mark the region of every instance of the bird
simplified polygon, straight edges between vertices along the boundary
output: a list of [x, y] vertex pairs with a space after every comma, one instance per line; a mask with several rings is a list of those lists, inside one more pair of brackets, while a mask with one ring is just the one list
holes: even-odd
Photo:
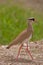
[[25, 42], [26, 44], [26, 50], [30, 56], [33, 61], [33, 59], [32, 55], [29, 49], [28, 48], [28, 40], [29, 42], [32, 37], [33, 31], [32, 23], [37, 21], [35, 19], [34, 17], [31, 17], [27, 19], [27, 28], [20, 33], [11, 43], [7, 46], [7, 50], [8, 49], [14, 45], [20, 44], [19, 51], [18, 49], [17, 60], [18, 58], [18, 57], [22, 48], [24, 44]]

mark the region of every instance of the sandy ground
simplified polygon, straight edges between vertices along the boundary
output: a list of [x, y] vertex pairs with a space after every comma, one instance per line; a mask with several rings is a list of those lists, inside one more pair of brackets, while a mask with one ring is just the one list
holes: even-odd
[[16, 60], [17, 55], [19, 47], [19, 45], [16, 45], [15, 47], [15, 45], [10, 48], [11, 49], [6, 49], [6, 46], [0, 46], [0, 65], [43, 65], [43, 40], [35, 42], [30, 42], [29, 45], [28, 49], [30, 50], [32, 55], [34, 59], [35, 60], [32, 60], [28, 53], [27, 53], [25, 49], [26, 49], [26, 46], [24, 46], [21, 50], [20, 54], [18, 58], [18, 60]]

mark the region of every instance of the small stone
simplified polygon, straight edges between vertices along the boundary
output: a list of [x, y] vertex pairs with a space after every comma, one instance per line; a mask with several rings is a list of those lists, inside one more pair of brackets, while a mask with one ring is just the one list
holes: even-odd
[[36, 59], [36, 57], [32, 57], [35, 59]]
[[11, 65], [11, 63], [8, 63], [8, 65]]
[[42, 58], [41, 54], [40, 57], [41, 58]]
[[25, 43], [22, 45], [27, 46], [27, 44]]

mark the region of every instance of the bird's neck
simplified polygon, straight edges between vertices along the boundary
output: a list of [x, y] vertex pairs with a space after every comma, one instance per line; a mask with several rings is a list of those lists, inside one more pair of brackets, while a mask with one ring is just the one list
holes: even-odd
[[32, 23], [28, 23], [27, 31], [30, 32], [34, 31], [33, 30]]

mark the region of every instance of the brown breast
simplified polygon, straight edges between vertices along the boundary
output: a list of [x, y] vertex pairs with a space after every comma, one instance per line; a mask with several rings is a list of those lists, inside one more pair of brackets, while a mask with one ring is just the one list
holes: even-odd
[[18, 35], [18, 36], [15, 40], [16, 43], [22, 43], [25, 39], [30, 38], [30, 37], [32, 34], [32, 30], [28, 30], [28, 31], [27, 33], [27, 29], [23, 31], [23, 32]]

